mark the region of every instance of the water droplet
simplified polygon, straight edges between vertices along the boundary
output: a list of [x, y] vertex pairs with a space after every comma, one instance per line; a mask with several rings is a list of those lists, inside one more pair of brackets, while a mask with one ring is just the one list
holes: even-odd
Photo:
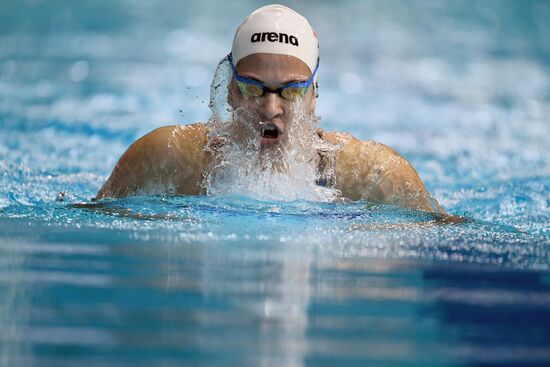
[[71, 67], [70, 72], [70, 76], [73, 82], [81, 82], [85, 80], [88, 76], [89, 74], [89, 64], [86, 60], [82, 60], [74, 63]]

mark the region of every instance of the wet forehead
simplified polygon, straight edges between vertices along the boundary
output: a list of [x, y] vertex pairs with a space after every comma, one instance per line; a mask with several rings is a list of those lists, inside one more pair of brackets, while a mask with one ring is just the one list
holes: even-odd
[[257, 79], [265, 83], [276, 84], [281, 84], [290, 82], [307, 80], [311, 76], [311, 72], [306, 64], [297, 58], [292, 56], [275, 54], [258, 53], [247, 56], [239, 61], [236, 67], [238, 73], [246, 77]]

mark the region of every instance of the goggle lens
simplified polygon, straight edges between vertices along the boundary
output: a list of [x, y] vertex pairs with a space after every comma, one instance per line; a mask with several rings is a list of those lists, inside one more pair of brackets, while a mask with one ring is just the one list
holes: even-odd
[[287, 100], [292, 101], [301, 98], [303, 98], [306, 93], [308, 87], [289, 87], [282, 89], [281, 96]]
[[257, 85], [249, 84], [242, 82], [238, 81], [237, 83], [240, 90], [242, 94], [245, 98], [249, 98], [260, 97], [263, 95], [263, 88]]

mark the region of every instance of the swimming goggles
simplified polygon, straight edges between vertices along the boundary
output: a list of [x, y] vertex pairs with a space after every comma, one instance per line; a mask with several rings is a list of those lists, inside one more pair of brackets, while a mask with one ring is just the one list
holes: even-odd
[[256, 98], [261, 97], [267, 93], [275, 93], [287, 100], [292, 101], [301, 98], [303, 98], [307, 91], [308, 87], [312, 84], [318, 68], [319, 66], [319, 58], [315, 68], [311, 76], [308, 80], [300, 82], [293, 82], [285, 84], [276, 89], [272, 89], [265, 86], [262, 82], [252, 79], [244, 77], [238, 74], [232, 60], [231, 55], [229, 55], [229, 60], [232, 70], [234, 78], [242, 95], [246, 98]]

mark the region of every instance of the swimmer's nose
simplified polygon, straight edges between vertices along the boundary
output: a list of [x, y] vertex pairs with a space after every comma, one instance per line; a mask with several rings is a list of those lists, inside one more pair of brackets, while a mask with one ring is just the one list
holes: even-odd
[[277, 93], [266, 93], [261, 100], [260, 110], [262, 115], [262, 118], [266, 120], [270, 120], [274, 118], [281, 118], [284, 112], [283, 107], [283, 102]]

